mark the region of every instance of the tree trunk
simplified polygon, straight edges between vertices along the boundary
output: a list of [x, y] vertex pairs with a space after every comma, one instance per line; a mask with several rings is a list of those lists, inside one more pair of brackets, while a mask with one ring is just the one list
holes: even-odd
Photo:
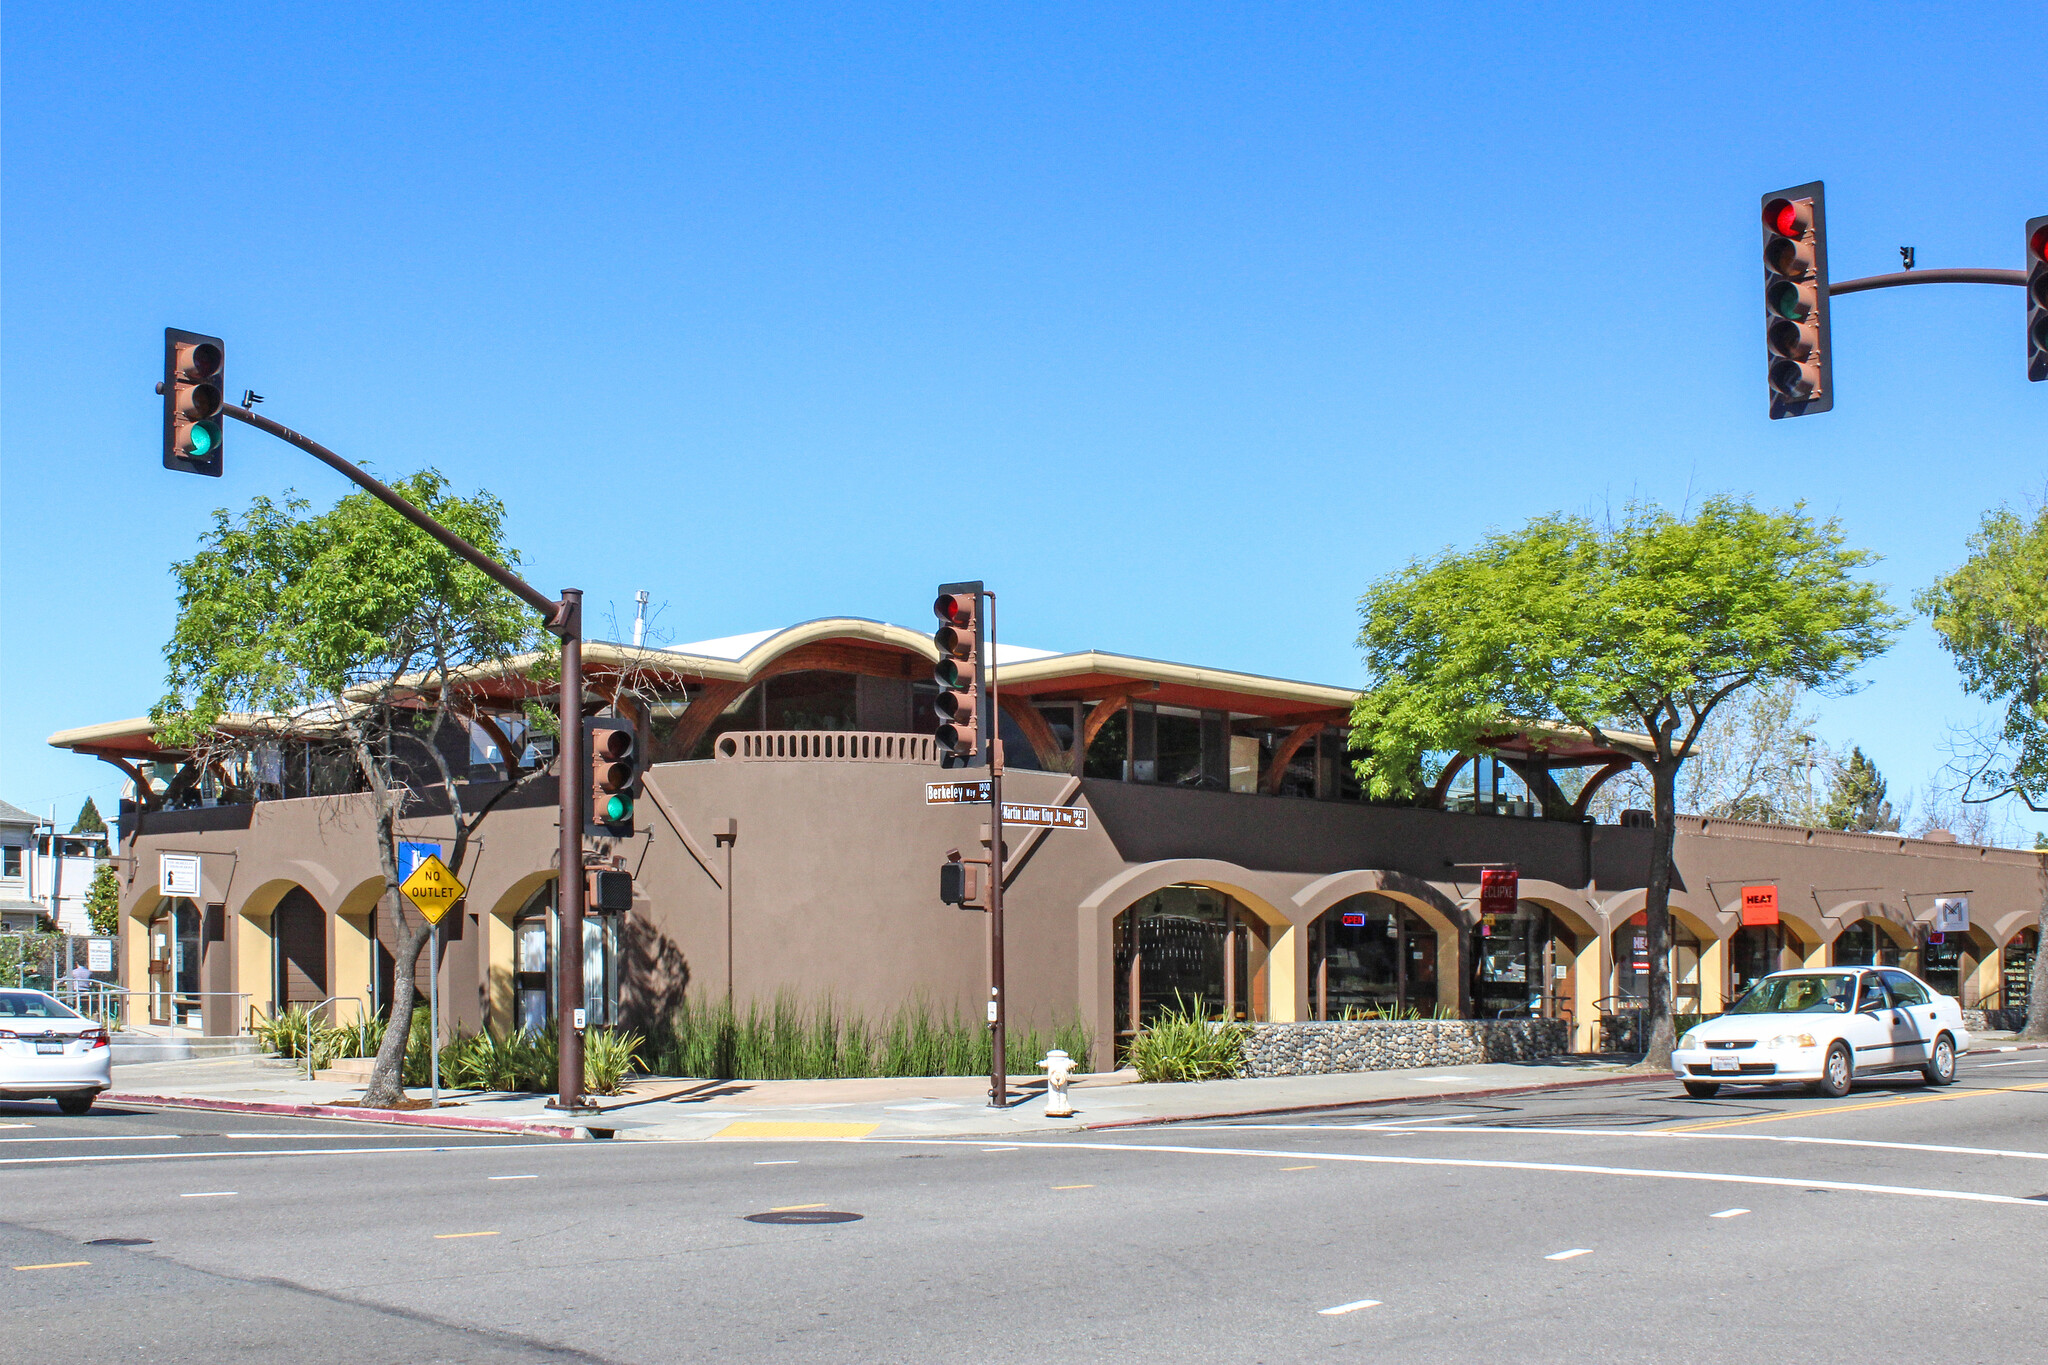
[[1645, 905], [1649, 975], [1648, 996], [1643, 1018], [1644, 1044], [1643, 1067], [1669, 1069], [1676, 1040], [1671, 1008], [1669, 896], [1675, 839], [1675, 784], [1679, 763], [1673, 759], [1650, 763], [1653, 783], [1653, 845]]
[[2040, 923], [2029, 979], [2027, 1011], [2020, 1037], [2032, 1040], [2048, 1039], [2048, 952], [2043, 949], [2048, 946], [2048, 894], [2044, 894]]
[[[390, 1108], [404, 1102], [403, 1061], [408, 1047], [410, 1026], [417, 998], [414, 980], [418, 958], [431, 933], [431, 927], [422, 916], [417, 927], [409, 928], [395, 960], [393, 996], [387, 1025], [362, 1102], [365, 1107]], [[403, 899], [393, 893], [392, 902]]]

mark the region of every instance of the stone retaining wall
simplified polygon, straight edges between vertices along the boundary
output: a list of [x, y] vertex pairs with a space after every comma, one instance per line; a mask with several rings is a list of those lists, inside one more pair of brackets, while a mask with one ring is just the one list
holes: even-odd
[[1317, 1022], [1260, 1024], [1248, 1026], [1242, 1075], [1253, 1077], [1352, 1072], [1531, 1060], [1570, 1052], [1570, 1025], [1550, 1018], [1488, 1021], [1452, 1020]]

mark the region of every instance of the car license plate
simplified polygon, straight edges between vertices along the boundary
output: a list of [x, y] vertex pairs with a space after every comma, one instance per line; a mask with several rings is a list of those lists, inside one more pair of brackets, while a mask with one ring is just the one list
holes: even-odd
[[37, 1054], [58, 1054], [62, 1053], [64, 1045], [60, 1042], [38, 1042], [36, 1046]]
[[1739, 1059], [1732, 1055], [1720, 1054], [1711, 1058], [1711, 1071], [1718, 1073], [1732, 1073], [1739, 1072]]

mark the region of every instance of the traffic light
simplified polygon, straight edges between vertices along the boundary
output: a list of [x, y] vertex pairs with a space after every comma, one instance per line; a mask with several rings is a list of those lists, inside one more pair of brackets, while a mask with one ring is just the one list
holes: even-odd
[[622, 914], [630, 911], [633, 891], [633, 878], [629, 872], [614, 870], [586, 869], [586, 908], [592, 912], [603, 914]]
[[1823, 183], [1817, 181], [1763, 196], [1762, 210], [1770, 417], [1774, 419], [1829, 411], [1833, 401]]
[[585, 834], [598, 837], [631, 837], [635, 831], [634, 810], [639, 784], [636, 732], [632, 721], [610, 718], [584, 721], [585, 752], [588, 764], [588, 783]]
[[172, 470], [215, 477], [222, 475], [223, 394], [224, 342], [220, 339], [166, 327], [164, 378], [159, 390], [164, 396], [163, 441], [163, 465]]
[[976, 582], [942, 585], [933, 608], [941, 624], [933, 637], [939, 656], [933, 675], [940, 689], [935, 706], [940, 722], [936, 732], [944, 767], [979, 766], [986, 762], [990, 723], [984, 702], [985, 637], [982, 616], [982, 584]]
[[2048, 380], [2048, 215], [2027, 220], [2026, 229], [2026, 273], [2027, 377], [2034, 382]]

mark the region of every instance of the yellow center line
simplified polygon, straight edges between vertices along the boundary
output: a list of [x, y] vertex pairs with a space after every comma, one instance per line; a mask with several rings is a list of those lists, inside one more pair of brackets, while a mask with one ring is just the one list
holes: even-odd
[[813, 1203], [801, 1205], [782, 1206], [771, 1209], [770, 1212], [801, 1211], [820, 1209], [828, 1207], [825, 1203]]
[[11, 1268], [17, 1271], [29, 1271], [84, 1266], [92, 1264], [88, 1261], [74, 1261], [70, 1262], [51, 1263], [15, 1266]]
[[1692, 1132], [1791, 1119], [1839, 1114], [1895, 1106], [1959, 1100], [1976, 1097], [2048, 1089], [2048, 1082], [2020, 1086], [1965, 1090], [1940, 1094], [1915, 1096], [1845, 1105], [1817, 1106], [1744, 1118], [1724, 1119], [1652, 1130], [1657, 1132], [1674, 1133]]
[[1096, 1187], [1091, 1184], [1077, 1184], [1051, 1187], [1055, 1191], [1075, 1190], [1092, 1188]]
[[434, 1234], [435, 1240], [441, 1240], [480, 1237], [486, 1237], [500, 1235], [498, 1231], [480, 1231], [449, 1234]]
[[1303, 1165], [1301, 1166], [1295, 1166], [1280, 1168], [1283, 1171], [1299, 1171], [1316, 1169], [1314, 1165]]

